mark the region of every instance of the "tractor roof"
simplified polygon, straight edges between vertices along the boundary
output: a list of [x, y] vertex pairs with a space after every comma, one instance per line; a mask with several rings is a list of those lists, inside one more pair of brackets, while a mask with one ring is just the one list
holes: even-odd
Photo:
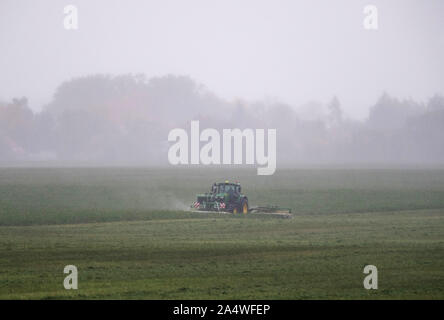
[[231, 185], [240, 185], [240, 184], [239, 182], [233, 183], [235, 182], [224, 181], [226, 182], [220, 182], [215, 184], [218, 185], [228, 185], [226, 184]]

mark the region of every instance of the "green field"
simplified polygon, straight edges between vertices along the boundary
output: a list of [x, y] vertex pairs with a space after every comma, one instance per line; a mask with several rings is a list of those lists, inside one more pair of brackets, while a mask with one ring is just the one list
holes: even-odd
[[[79, 168], [1, 168], [0, 173], [0, 299], [244, 299], [444, 299], [444, 170], [393, 170], [385, 169], [363, 170], [319, 169], [279, 170], [271, 177], [257, 176], [254, 169], [215, 169]], [[293, 208], [294, 219], [284, 219], [258, 215], [237, 216], [186, 212], [196, 193], [206, 191], [213, 182], [227, 179], [240, 181], [252, 205], [276, 204]], [[79, 290], [63, 289], [63, 267], [69, 264], [76, 265], [79, 271]], [[379, 275], [379, 290], [363, 289], [363, 267], [369, 264], [377, 265]]]

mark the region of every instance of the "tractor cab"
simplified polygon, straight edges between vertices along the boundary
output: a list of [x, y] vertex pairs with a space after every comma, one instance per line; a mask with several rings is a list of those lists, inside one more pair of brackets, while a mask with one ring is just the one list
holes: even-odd
[[241, 193], [241, 186], [239, 182], [234, 183], [227, 181], [219, 183], [214, 183], [211, 188], [211, 192], [203, 194], [199, 194], [197, 197], [197, 201], [193, 204], [194, 208], [205, 211], [221, 211], [235, 213], [241, 212], [245, 214], [248, 213], [248, 198]]
[[215, 184], [216, 188], [215, 189], [215, 193], [219, 194], [220, 193], [236, 193], [240, 194], [241, 190], [241, 187], [239, 183], [233, 183], [223, 182], [225, 183], [221, 183]]

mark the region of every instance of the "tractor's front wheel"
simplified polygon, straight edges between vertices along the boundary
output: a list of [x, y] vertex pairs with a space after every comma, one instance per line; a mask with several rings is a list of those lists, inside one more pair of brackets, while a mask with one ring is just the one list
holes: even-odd
[[237, 205], [235, 204], [231, 204], [228, 206], [228, 210], [226, 211], [233, 213], [233, 214], [237, 214], [239, 211], [239, 209]]
[[244, 199], [241, 204], [241, 209], [243, 214], [247, 214], [248, 212], [248, 200]]

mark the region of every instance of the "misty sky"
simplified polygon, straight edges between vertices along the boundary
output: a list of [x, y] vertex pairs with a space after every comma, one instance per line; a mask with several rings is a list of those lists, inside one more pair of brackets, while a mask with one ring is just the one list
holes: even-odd
[[[237, 98], [252, 99], [275, 98], [297, 106], [312, 100], [326, 102], [337, 94], [346, 115], [357, 118], [366, 117], [369, 108], [384, 91], [401, 98], [411, 98], [424, 101], [436, 93], [444, 94], [444, 1], [357, 1], [293, 1], [224, 0], [150, 1], [54, 1], [0, 0], [0, 100], [9, 100], [14, 97], [28, 96], [31, 108], [37, 110], [50, 101], [57, 86], [73, 77], [98, 73], [145, 73], [148, 77], [172, 74], [188, 75], [218, 95], [230, 100]], [[63, 7], [69, 4], [77, 5], [79, 12], [79, 31], [66, 31], [63, 26]], [[363, 9], [366, 4], [376, 5], [379, 11], [379, 31], [368, 31], [363, 28]]]

